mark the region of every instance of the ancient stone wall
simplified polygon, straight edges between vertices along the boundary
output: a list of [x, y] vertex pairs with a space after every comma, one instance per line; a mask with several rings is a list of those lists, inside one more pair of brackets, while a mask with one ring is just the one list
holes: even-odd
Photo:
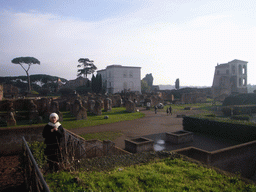
[[0, 155], [11, 155], [18, 154], [22, 149], [22, 137], [23, 135], [28, 142], [35, 141], [43, 141], [42, 133], [44, 126], [29, 126], [29, 127], [9, 128], [1, 128], [0, 131], [0, 139], [1, 143], [0, 148]]
[[255, 175], [256, 165], [256, 155], [254, 151], [256, 150], [256, 141], [251, 141], [253, 142], [250, 142], [222, 149], [211, 152], [206, 151], [193, 147], [191, 147], [180, 149], [173, 151], [174, 152], [185, 155], [189, 157], [221, 169], [229, 172], [236, 173], [240, 173], [242, 177], [250, 178], [254, 176]]
[[129, 100], [126, 102], [126, 111], [129, 112], [136, 112], [136, 110], [135, 103], [133, 101]]
[[195, 92], [191, 93], [186, 93], [182, 94], [181, 101], [181, 102], [186, 104], [191, 103], [202, 103], [206, 102], [207, 97], [206, 94], [202, 93]]

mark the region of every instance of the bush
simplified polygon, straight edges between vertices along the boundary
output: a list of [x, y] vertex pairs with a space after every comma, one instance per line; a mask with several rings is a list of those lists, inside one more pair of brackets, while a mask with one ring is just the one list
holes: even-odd
[[46, 158], [47, 159], [45, 155], [44, 154], [44, 150], [46, 147], [46, 146], [43, 142], [33, 141], [35, 142], [28, 143], [28, 145], [34, 157], [36, 162], [37, 162], [39, 168], [43, 168], [46, 164], [47, 162]]
[[221, 138], [235, 140], [241, 142], [247, 142], [252, 141], [256, 139], [256, 132], [255, 125], [250, 125], [250, 122], [238, 122], [233, 120], [233, 123], [229, 118], [227, 119], [231, 122], [221, 122], [217, 120], [204, 119], [192, 117], [184, 117], [183, 120], [183, 129], [187, 131], [203, 133], [211, 135], [218, 137], [223, 137]]

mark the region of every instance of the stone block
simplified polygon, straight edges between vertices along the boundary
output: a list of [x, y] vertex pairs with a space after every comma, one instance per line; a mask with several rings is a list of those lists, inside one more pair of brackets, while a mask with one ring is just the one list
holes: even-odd
[[194, 141], [193, 140], [193, 133], [191, 132], [181, 130], [181, 131], [172, 132], [170, 133], [166, 133], [166, 141], [169, 142], [173, 143], [174, 144], [180, 144], [190, 142]]
[[147, 151], [152, 151], [153, 149], [153, 147], [154, 141], [143, 137], [139, 137], [139, 138], [130, 139], [126, 139], [125, 142], [125, 150], [126, 150], [133, 153], [137, 153]]
[[129, 112], [136, 112], [136, 110], [135, 103], [133, 101], [129, 100], [127, 101], [126, 102], [126, 111]]

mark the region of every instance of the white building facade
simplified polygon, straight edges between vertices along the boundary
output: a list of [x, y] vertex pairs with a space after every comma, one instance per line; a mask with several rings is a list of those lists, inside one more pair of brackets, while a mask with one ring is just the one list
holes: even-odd
[[96, 71], [98, 72], [96, 73], [102, 75], [103, 86], [105, 86], [108, 93], [119, 93], [122, 91], [127, 90], [141, 93], [141, 67], [135, 67], [116, 65], [111, 65], [106, 67], [106, 69]]

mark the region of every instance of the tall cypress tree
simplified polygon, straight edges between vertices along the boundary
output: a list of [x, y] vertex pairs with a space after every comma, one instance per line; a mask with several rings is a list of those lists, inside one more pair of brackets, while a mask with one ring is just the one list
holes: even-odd
[[96, 84], [96, 79], [94, 75], [94, 73], [91, 80], [91, 84], [92, 92], [95, 92], [96, 94], [96, 89], [95, 82]]
[[99, 75], [99, 83], [98, 81], [99, 85], [99, 92], [102, 93], [103, 86], [102, 83], [102, 77], [100, 73]]
[[89, 79], [88, 80], [86, 84], [86, 87], [91, 87], [91, 83]]

